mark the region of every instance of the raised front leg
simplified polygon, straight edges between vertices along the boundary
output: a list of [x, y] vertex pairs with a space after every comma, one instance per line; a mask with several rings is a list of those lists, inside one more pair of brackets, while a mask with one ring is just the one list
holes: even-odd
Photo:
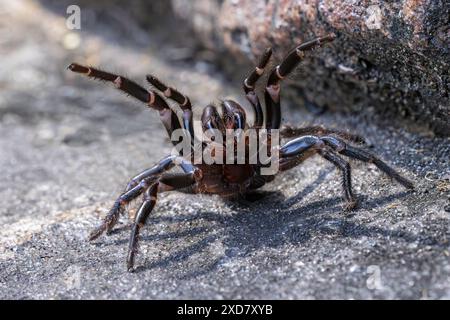
[[338, 168], [342, 171], [342, 186], [344, 193], [344, 198], [346, 202], [345, 210], [351, 210], [355, 208], [357, 204], [357, 198], [353, 195], [351, 179], [351, 167], [349, 163], [340, 157], [330, 150], [323, 150], [319, 152], [322, 156], [322, 157], [334, 164]]
[[179, 105], [183, 112], [182, 116], [183, 120], [183, 128], [189, 132], [191, 137], [191, 142], [193, 145], [195, 136], [194, 133], [192, 119], [193, 115], [191, 102], [189, 98], [175, 89], [166, 85], [153, 75], [147, 75], [146, 77], [147, 81], [157, 89], [162, 92], [165, 97], [174, 101]]
[[243, 84], [243, 88], [247, 99], [253, 107], [255, 116], [255, 120], [253, 126], [255, 128], [260, 128], [263, 126], [264, 116], [260, 101], [258, 96], [255, 91], [255, 85], [264, 72], [265, 67], [269, 61], [272, 54], [271, 48], [268, 48], [261, 57], [257, 65], [250, 75], [244, 80]]
[[311, 50], [321, 45], [321, 44], [329, 42], [335, 39], [335, 34], [330, 34], [323, 37], [319, 37], [298, 46], [287, 55], [280, 64], [273, 69], [269, 77], [265, 91], [266, 117], [266, 122], [265, 127], [269, 129], [279, 129], [281, 121], [280, 98], [280, 82], [288, 76], [297, 66], [303, 59], [305, 55], [304, 52]]
[[[146, 104], [151, 108], [159, 112], [160, 118], [167, 131], [170, 139], [174, 131], [181, 128], [180, 122], [177, 116], [170, 108], [164, 99], [157, 93], [151, 90], [147, 90], [133, 81], [119, 75], [107, 72], [94, 68], [81, 65], [76, 63], [73, 63], [68, 66], [68, 69], [74, 72], [82, 74], [88, 77], [113, 83], [116, 87], [116, 88], [129, 95]], [[175, 145], [178, 142], [174, 141]]]

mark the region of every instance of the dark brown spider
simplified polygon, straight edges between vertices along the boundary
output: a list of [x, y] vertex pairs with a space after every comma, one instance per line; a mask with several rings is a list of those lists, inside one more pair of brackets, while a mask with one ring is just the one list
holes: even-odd
[[[172, 155], [164, 158], [155, 166], [140, 173], [129, 182], [125, 190], [116, 201], [104, 220], [90, 235], [90, 240], [94, 240], [104, 232], [110, 232], [118, 220], [120, 214], [125, 212], [126, 205], [143, 193], [143, 201], [136, 215], [130, 238], [127, 261], [128, 271], [133, 269], [139, 233], [156, 203], [158, 193], [176, 190], [193, 193], [217, 194], [225, 196], [244, 194], [249, 191], [262, 187], [266, 183], [274, 179], [275, 174], [264, 175], [260, 172], [264, 166], [261, 162], [251, 164], [247, 155], [245, 164], [207, 164], [203, 162], [195, 165], [193, 155]], [[224, 136], [227, 129], [238, 129], [247, 130], [251, 128], [259, 131], [264, 129], [268, 131], [267, 145], [271, 145], [274, 130], [279, 129], [281, 120], [280, 99], [280, 83], [299, 63], [304, 57], [304, 52], [315, 48], [334, 39], [333, 33], [302, 44], [291, 51], [278, 66], [271, 71], [265, 90], [265, 102], [266, 114], [265, 118], [258, 96], [255, 92], [255, 84], [261, 76], [272, 54], [271, 48], [266, 50], [255, 69], [244, 81], [243, 86], [247, 99], [253, 108], [255, 120], [252, 126], [247, 125], [245, 111], [239, 104], [231, 100], [221, 101], [222, 117], [214, 105], [208, 105], [203, 111], [201, 119], [203, 131], [218, 130]], [[278, 155], [272, 159], [279, 162], [279, 172], [293, 168], [312, 155], [318, 154], [332, 163], [342, 171], [342, 182], [347, 209], [353, 209], [357, 202], [351, 187], [351, 166], [341, 155], [374, 164], [382, 171], [407, 188], [413, 188], [413, 184], [375, 156], [359, 148], [353, 147], [344, 141], [363, 142], [361, 137], [345, 132], [315, 126], [300, 128], [285, 127], [279, 132], [282, 138], [295, 138], [277, 149]], [[183, 129], [193, 142], [195, 138], [193, 128], [191, 103], [188, 97], [161, 82], [153, 76], [147, 76], [147, 80], [167, 98], [173, 100], [183, 110], [180, 119], [161, 95], [154, 91], [147, 90], [129, 79], [93, 68], [73, 63], [68, 67], [71, 71], [83, 74], [89, 77], [114, 83], [117, 88], [145, 103], [151, 108], [157, 110], [170, 137], [176, 129]], [[180, 167], [184, 173], [168, 173], [174, 166]], [[213, 142], [203, 142], [203, 147]]]

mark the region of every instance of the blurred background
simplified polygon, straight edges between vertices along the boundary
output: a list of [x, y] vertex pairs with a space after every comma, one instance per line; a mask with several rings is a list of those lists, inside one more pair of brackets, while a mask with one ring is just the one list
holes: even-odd
[[[332, 169], [319, 159], [277, 180], [269, 189], [280, 194], [249, 209], [229, 207], [216, 198], [196, 200], [180, 195], [170, 195], [159, 203], [167, 219], [153, 221], [160, 241], [147, 241], [143, 250], [149, 257], [164, 254], [159, 262], [147, 264], [147, 271], [157, 268], [160, 272], [145, 274], [155, 284], [155, 292], [140, 286], [132, 297], [202, 297], [194, 291], [196, 277], [200, 277], [209, 297], [283, 297], [291, 298], [306, 297], [305, 288], [311, 297], [420, 297], [425, 286], [437, 297], [448, 295], [450, 286], [437, 287], [436, 281], [449, 273], [448, 268], [423, 274], [412, 262], [400, 268], [401, 261], [416, 258], [444, 267], [448, 236], [450, 162], [449, 129], [450, 53], [449, 4], [445, 1], [363, 1], [356, 5], [351, 1], [245, 1], [241, 0], [101, 1], [0, 0], [0, 225], [0, 262], [4, 268], [0, 283], [8, 297], [40, 297], [53, 297], [125, 297], [107, 280], [103, 291], [96, 291], [97, 281], [112, 279], [110, 273], [96, 274], [99, 270], [121, 270], [126, 245], [117, 239], [127, 239], [128, 231], [114, 236], [115, 245], [104, 248], [88, 246], [84, 236], [103, 214], [131, 176], [150, 166], [170, 152], [171, 146], [157, 114], [109, 86], [66, 71], [67, 65], [73, 62], [95, 66], [124, 75], [144, 85], [145, 74], [152, 74], [190, 96], [197, 118], [204, 106], [221, 98], [232, 97], [247, 107], [240, 84], [261, 52], [269, 45], [275, 49], [275, 62], [298, 43], [332, 31], [339, 35], [335, 42], [312, 53], [283, 86], [283, 117], [285, 122], [295, 125], [320, 124], [351, 131], [367, 137], [371, 149], [418, 184], [418, 193], [409, 196], [373, 169], [357, 164], [354, 177], [357, 192], [372, 200], [358, 214], [362, 222], [373, 221], [373, 229], [357, 223], [347, 230], [340, 214], [339, 178], [329, 184]], [[323, 275], [312, 266], [287, 263], [284, 270], [273, 271], [288, 256], [316, 259], [305, 248], [298, 252], [290, 246], [310, 242], [325, 247], [314, 252], [336, 268], [330, 274], [339, 284], [331, 291], [309, 285]], [[366, 263], [382, 264], [389, 255], [386, 277], [396, 285], [388, 290], [372, 291], [364, 286]], [[85, 292], [53, 287], [53, 280], [66, 276], [67, 265], [79, 265], [88, 284]], [[274, 281], [264, 278], [265, 288], [249, 285], [251, 280], [235, 272], [242, 267], [275, 277]], [[325, 259], [330, 248], [340, 253], [350, 249], [355, 258], [346, 262]], [[377, 251], [372, 245], [374, 241], [383, 244], [390, 243], [392, 252], [403, 251], [404, 255]], [[73, 11], [66, 12], [71, 4], [80, 7], [79, 29], [74, 28]], [[352, 240], [325, 242], [329, 235], [341, 236], [344, 231]], [[200, 214], [199, 220], [173, 218], [187, 212]], [[431, 246], [423, 257], [409, 247], [413, 243], [416, 247]], [[374, 258], [369, 262], [359, 261], [365, 247]], [[354, 278], [346, 273], [352, 263], [361, 267]], [[288, 273], [312, 276], [298, 284]], [[403, 278], [404, 272], [417, 280], [409, 287]], [[388, 218], [380, 214], [400, 209], [398, 216]], [[221, 280], [211, 278], [215, 269], [224, 271]], [[232, 272], [225, 266], [240, 257]], [[279, 209], [273, 199], [290, 204]], [[363, 170], [370, 170], [371, 179], [366, 181]], [[226, 292], [219, 292], [215, 281], [219, 281]], [[236, 290], [226, 287], [234, 278]], [[19, 279], [20, 286], [12, 289], [11, 283]], [[45, 275], [49, 268], [54, 268], [55, 275]], [[267, 259], [275, 261], [264, 269]], [[346, 290], [351, 282], [356, 290]]]

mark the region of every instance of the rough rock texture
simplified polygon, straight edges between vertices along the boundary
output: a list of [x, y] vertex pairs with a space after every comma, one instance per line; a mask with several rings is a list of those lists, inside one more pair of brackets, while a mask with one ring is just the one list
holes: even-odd
[[360, 133], [373, 145], [369, 150], [376, 153], [417, 184], [417, 190], [409, 193], [371, 167], [354, 161], [354, 186], [362, 206], [352, 215], [345, 215], [342, 206], [339, 172], [320, 158], [311, 159], [302, 166], [287, 172], [265, 187], [266, 197], [252, 204], [227, 203], [218, 197], [192, 196], [173, 192], [162, 195], [143, 232], [136, 274], [126, 272], [125, 261], [130, 225], [126, 216], [122, 217], [116, 232], [91, 244], [85, 238], [105, 214], [132, 175], [152, 165], [172, 149], [156, 113], [109, 86], [68, 72], [65, 68], [72, 61], [96, 65], [125, 74], [142, 84], [146, 73], [151, 72], [189, 94], [197, 109], [218, 97], [231, 96], [244, 101], [238, 82], [232, 85], [208, 62], [192, 55], [194, 39], [188, 34], [178, 34], [184, 29], [166, 18], [149, 32], [136, 24], [135, 19], [116, 7], [82, 7], [84, 18], [81, 31], [69, 31], [65, 26], [65, 5], [48, 6], [46, 1], [16, 0], [2, 3], [0, 14], [0, 182], [0, 299], [112, 298], [116, 299], [221, 298], [349, 298], [450, 298], [450, 147], [448, 138], [437, 138], [427, 133], [382, 126], [357, 116], [328, 113], [316, 118], [303, 110], [283, 108], [283, 115], [294, 124], [316, 123]]
[[325, 49], [314, 53], [312, 58], [305, 62], [301, 74], [294, 77], [293, 87], [300, 102], [313, 103], [333, 109], [355, 110], [369, 115], [371, 107], [385, 118], [395, 117], [395, 121], [404, 118], [412, 120], [417, 124], [430, 126], [435, 132], [444, 135], [450, 135], [450, 77], [450, 2], [443, 0], [360, 1], [346, 0], [318, 0], [312, 1], [290, 0], [214, 0], [196, 0], [192, 1], [172, 0], [175, 11], [193, 27], [206, 45], [215, 50], [227, 50], [240, 57], [245, 56], [253, 60], [269, 45], [275, 48], [278, 59], [296, 44], [314, 37], [332, 31], [338, 34], [338, 39]]

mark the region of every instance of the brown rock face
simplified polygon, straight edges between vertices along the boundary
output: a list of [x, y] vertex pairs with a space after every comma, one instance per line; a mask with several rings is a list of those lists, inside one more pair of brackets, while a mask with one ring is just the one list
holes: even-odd
[[244, 60], [243, 56], [253, 60], [268, 46], [275, 48], [277, 60], [292, 47], [317, 35], [322, 35], [331, 31], [339, 36], [334, 43], [314, 53], [304, 64], [299, 75], [294, 75], [290, 84], [302, 102], [306, 101], [333, 109], [343, 109], [355, 111], [373, 110], [387, 118], [414, 120], [416, 124], [427, 125], [440, 135], [450, 135], [450, 104], [449, 100], [450, 82], [449, 78], [450, 60], [450, 3], [445, 0], [411, 0], [389, 1], [318, 0], [314, 1], [300, 0], [197, 0], [191, 1], [171, 0], [176, 13], [188, 21], [206, 45], [215, 50], [228, 51]]

